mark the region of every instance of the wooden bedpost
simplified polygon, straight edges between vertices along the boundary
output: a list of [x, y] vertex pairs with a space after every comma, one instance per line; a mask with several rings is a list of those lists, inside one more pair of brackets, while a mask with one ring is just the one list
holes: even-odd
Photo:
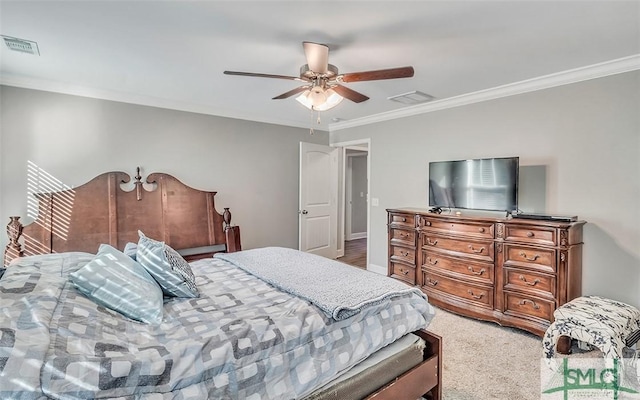
[[232, 215], [229, 209], [225, 207], [224, 210], [223, 214], [224, 228], [225, 232], [230, 226], [231, 228], [231, 221]]
[[240, 232], [240, 228], [237, 226], [231, 226], [231, 219], [232, 215], [228, 208], [224, 208], [223, 217], [224, 224], [224, 228], [226, 240], [227, 252], [229, 253], [239, 251], [241, 250]]
[[7, 233], [9, 240], [4, 252], [4, 256], [3, 265], [7, 267], [12, 259], [23, 256], [23, 251], [19, 242], [19, 239], [22, 234], [23, 226], [21, 222], [19, 221], [20, 217], [18, 216], [11, 216], [10, 221], [7, 226]]
[[240, 230], [239, 226], [232, 226], [234, 227], [229, 226], [225, 231], [226, 238], [227, 252], [229, 253], [239, 251], [241, 251]]

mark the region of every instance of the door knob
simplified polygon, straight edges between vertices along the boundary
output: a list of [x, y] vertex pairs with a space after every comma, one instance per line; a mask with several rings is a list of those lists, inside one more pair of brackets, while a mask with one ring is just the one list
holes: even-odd
[[303, 210], [302, 209], [301, 214], [305, 215], [309, 213], [308, 212], [307, 210]]

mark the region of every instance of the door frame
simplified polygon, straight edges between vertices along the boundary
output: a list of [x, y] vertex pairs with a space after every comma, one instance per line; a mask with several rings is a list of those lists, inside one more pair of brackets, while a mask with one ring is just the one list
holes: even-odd
[[[354, 147], [346, 147], [345, 156], [345, 201], [344, 220], [345, 218], [345, 241], [362, 238], [366, 238], [366, 232], [358, 232], [358, 235], [354, 235], [351, 221], [352, 217], [353, 203], [354, 196], [358, 196], [352, 192], [353, 180], [353, 172], [352, 163], [354, 158], [364, 157], [368, 157], [368, 150]], [[357, 154], [347, 152], [350, 150], [354, 150], [358, 152]], [[366, 202], [368, 202], [368, 193], [367, 191]]]
[[[339, 256], [344, 255], [345, 225], [346, 196], [345, 192], [346, 186], [345, 178], [346, 170], [346, 150], [349, 148], [362, 151], [367, 151], [367, 191], [368, 195], [367, 204], [367, 253], [366, 264], [368, 270], [370, 263], [370, 248], [371, 238], [370, 234], [371, 196], [371, 191], [370, 189], [371, 181], [370, 177], [371, 173], [371, 138], [367, 138], [333, 143], [329, 146], [342, 148], [341, 152], [342, 158], [342, 175], [341, 179], [342, 191], [340, 203], [341, 212], [339, 212], [342, 216], [339, 220], [339, 224], [338, 240]], [[361, 145], [366, 144], [366, 147]]]

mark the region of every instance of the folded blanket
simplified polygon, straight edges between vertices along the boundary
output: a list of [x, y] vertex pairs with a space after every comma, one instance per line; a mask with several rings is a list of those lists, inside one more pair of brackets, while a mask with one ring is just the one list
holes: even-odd
[[378, 304], [394, 296], [415, 295], [427, 299], [420, 290], [390, 278], [356, 268], [337, 261], [287, 248], [268, 247], [232, 253], [218, 253], [214, 256], [225, 260], [285, 292], [295, 295], [311, 302], [335, 320], [345, 319], [359, 312], [366, 307]]

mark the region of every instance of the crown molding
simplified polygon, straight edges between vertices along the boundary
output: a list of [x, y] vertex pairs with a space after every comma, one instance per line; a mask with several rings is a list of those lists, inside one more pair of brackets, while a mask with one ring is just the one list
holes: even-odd
[[640, 54], [633, 55], [592, 65], [560, 72], [470, 93], [395, 110], [376, 114], [356, 119], [329, 124], [329, 132], [391, 120], [467, 105], [531, 92], [623, 73], [640, 69]]
[[[210, 106], [130, 93], [94, 88], [54, 81], [26, 78], [3, 73], [0, 77], [0, 85], [43, 91], [103, 100], [181, 111], [227, 118], [243, 120], [253, 122], [301, 128], [308, 130], [309, 126], [284, 118], [257, 119], [244, 114], [224, 112]], [[327, 133], [328, 129], [316, 129]]]
[[[328, 125], [329, 133], [344, 129], [427, 113], [535, 91], [590, 80], [640, 69], [640, 53], [626, 57], [588, 66], [560, 72], [492, 88], [381, 113]], [[0, 76], [0, 85], [10, 86], [79, 96], [175, 110], [236, 119], [308, 129], [309, 127], [285, 118], [265, 119], [255, 119], [246, 115], [225, 113], [207, 106], [122, 92], [91, 88], [60, 82], [32, 79], [5, 74]]]

